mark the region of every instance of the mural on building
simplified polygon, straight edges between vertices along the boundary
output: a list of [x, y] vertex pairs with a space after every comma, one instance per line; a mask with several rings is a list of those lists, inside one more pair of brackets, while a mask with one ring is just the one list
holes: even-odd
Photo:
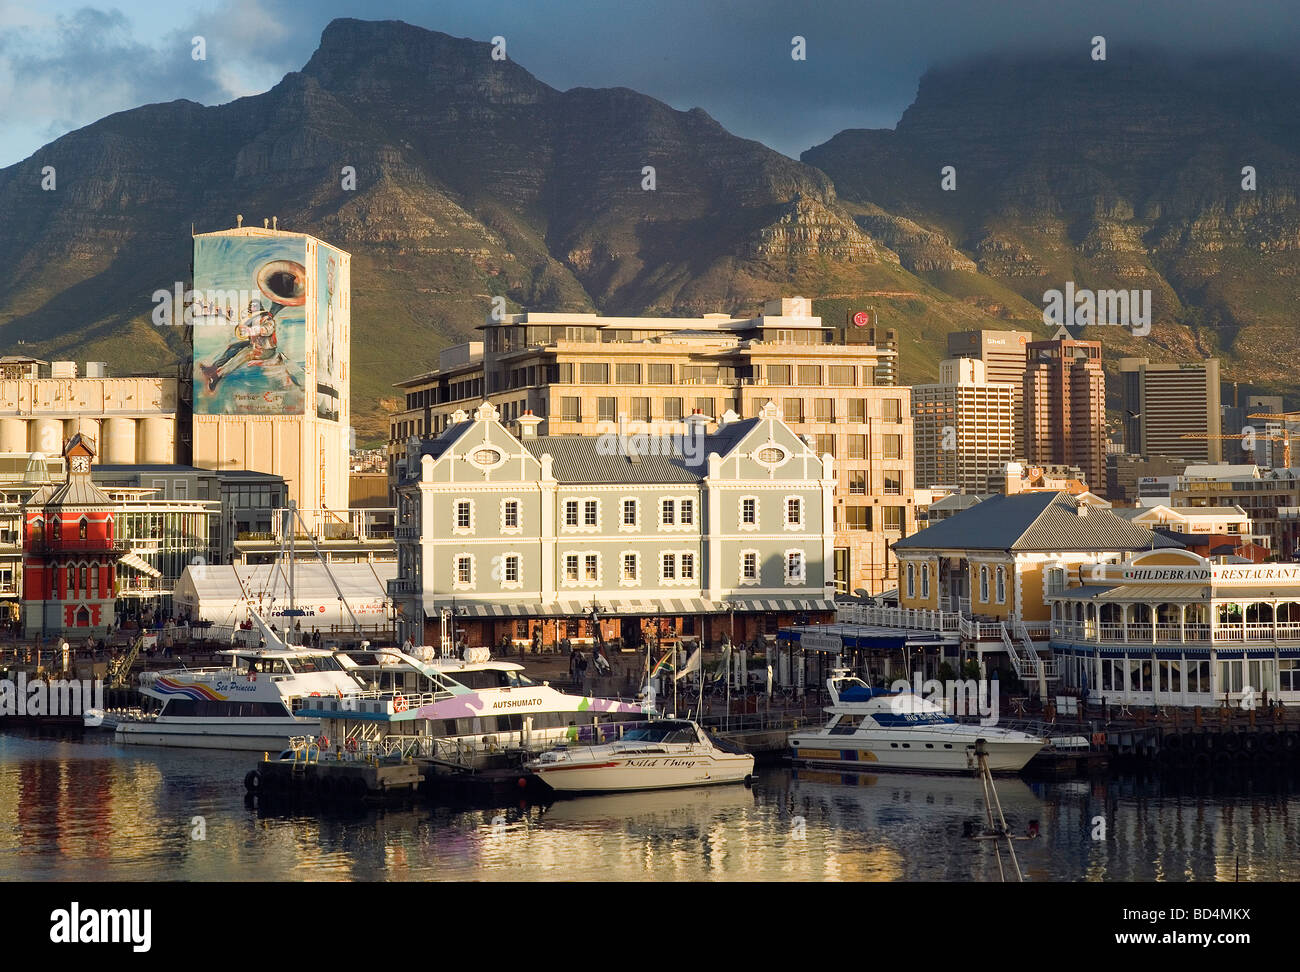
[[306, 312], [307, 288], [305, 241], [251, 237], [196, 238], [195, 289], [207, 308], [221, 308], [223, 313], [208, 313], [194, 320], [194, 411], [198, 414], [302, 414], [305, 408]]
[[342, 305], [344, 262], [338, 250], [318, 242], [316, 342], [316, 414], [320, 418], [338, 422], [341, 415], [342, 348], [344, 311]]

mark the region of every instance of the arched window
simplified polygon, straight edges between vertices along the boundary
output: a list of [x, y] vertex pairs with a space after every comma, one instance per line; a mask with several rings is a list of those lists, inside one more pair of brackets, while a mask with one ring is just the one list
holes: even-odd
[[923, 564], [921, 570], [921, 598], [928, 600], [930, 596], [930, 581], [929, 564]]
[[53, 540], [57, 541], [61, 539], [61, 517], [54, 517], [51, 521], [51, 536]]
[[67, 580], [65, 597], [70, 598], [75, 596], [76, 576], [76, 567], [70, 563], [67, 568]]
[[79, 540], [86, 540], [88, 527], [87, 519], [83, 516], [79, 522]]
[[996, 570], [996, 585], [997, 603], [1006, 603], [1005, 568], [1000, 566]]
[[980, 600], [985, 603], [989, 603], [989, 574], [987, 566], [980, 566]]
[[907, 566], [906, 575], [907, 595], [910, 598], [915, 596], [915, 566], [910, 563]]

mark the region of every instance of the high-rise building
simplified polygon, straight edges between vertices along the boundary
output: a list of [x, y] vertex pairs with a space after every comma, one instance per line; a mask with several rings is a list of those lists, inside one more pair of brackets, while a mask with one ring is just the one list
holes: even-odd
[[1031, 464], [1065, 464], [1078, 466], [1086, 477], [1089, 488], [1098, 491], [1104, 489], [1106, 480], [1105, 401], [1105, 378], [1102, 370], [1100, 342], [1069, 339], [1055, 339], [1027, 343], [1028, 362], [1023, 384], [1026, 458]]
[[821, 453], [836, 458], [834, 582], [838, 590], [879, 592], [897, 582], [896, 561], [888, 545], [916, 529], [910, 389], [893, 385], [897, 351], [856, 340], [867, 335], [864, 327], [847, 343], [841, 328], [825, 326], [820, 317], [809, 315], [809, 300], [795, 297], [767, 302], [761, 315], [746, 318], [716, 313], [693, 318], [606, 317], [593, 314], [527, 312], [484, 321], [482, 339], [443, 352], [438, 370], [397, 383], [406, 395], [406, 409], [391, 419], [390, 474], [405, 457], [412, 437], [425, 438], [444, 431], [456, 411], [491, 402], [514, 433], [526, 412], [544, 420], [548, 436], [630, 433], [671, 434], [683, 432], [693, 415], [704, 416], [711, 430], [729, 413], [754, 419], [769, 400], [776, 405], [786, 423]]
[[989, 476], [1015, 458], [1015, 405], [1017, 386], [1007, 382], [992, 383], [986, 379], [986, 363], [973, 356], [941, 362], [939, 383], [913, 386], [912, 393], [914, 427], [916, 486], [954, 485], [967, 492], [981, 492], [986, 489]]
[[194, 240], [194, 306], [187, 313], [193, 324], [193, 464], [199, 468], [252, 470], [282, 476], [288, 488], [288, 497], [303, 510], [344, 510], [348, 508], [350, 296], [350, 255], [307, 234], [241, 226], [231, 230], [197, 235]]
[[1027, 363], [1027, 344], [1035, 339], [1031, 332], [1017, 331], [976, 330], [950, 333], [947, 338], [947, 351], [949, 358], [975, 358], [985, 363], [986, 381], [993, 383], [1010, 383], [1014, 385], [1014, 451], [1017, 458], [1024, 457], [1023, 379]]
[[[1145, 358], [1122, 358], [1120, 362], [1121, 392], [1127, 450], [1133, 454], [1178, 456], [1190, 462], [1219, 463], [1223, 455], [1222, 440], [1217, 438], [1221, 431], [1219, 368], [1217, 358], [1199, 362], [1153, 363]], [[1184, 438], [1190, 434], [1200, 438]]]

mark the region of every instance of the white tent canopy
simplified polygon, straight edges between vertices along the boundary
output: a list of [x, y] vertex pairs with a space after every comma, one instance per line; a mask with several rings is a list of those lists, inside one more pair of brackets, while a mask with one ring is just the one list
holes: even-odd
[[[293, 607], [306, 612], [302, 616], [285, 614], [290, 608], [288, 569], [283, 565], [189, 565], [177, 583], [172, 597], [175, 610], [195, 620], [206, 620], [218, 625], [235, 625], [247, 620], [249, 607], [255, 608], [267, 620], [283, 630], [300, 621], [304, 631], [340, 626], [349, 627], [354, 624], [321, 562], [295, 562]], [[371, 564], [331, 564], [329, 568], [357, 622], [366, 626], [384, 624], [387, 618], [387, 581], [397, 576], [397, 565], [393, 563]]]

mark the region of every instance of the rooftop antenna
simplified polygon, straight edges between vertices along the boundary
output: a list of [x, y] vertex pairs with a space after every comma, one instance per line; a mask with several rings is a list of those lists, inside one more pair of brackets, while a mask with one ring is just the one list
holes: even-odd
[[243, 216], [242, 214], [237, 214], [236, 218], [237, 222], [237, 228], [242, 228]]

